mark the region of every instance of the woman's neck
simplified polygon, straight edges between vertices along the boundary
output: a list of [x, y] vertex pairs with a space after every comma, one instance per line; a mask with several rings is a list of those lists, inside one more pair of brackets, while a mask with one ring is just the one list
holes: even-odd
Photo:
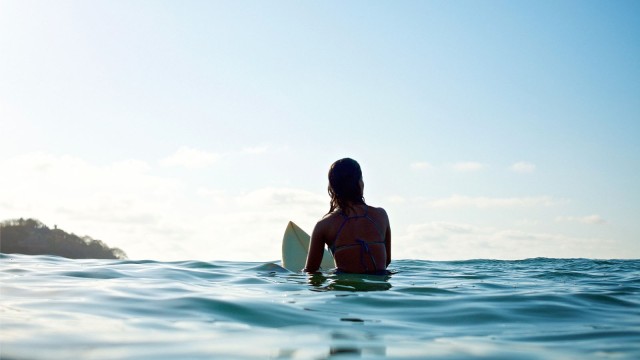
[[363, 209], [361, 208], [366, 207], [366, 204], [362, 202], [349, 202], [347, 203], [346, 203], [344, 208], [340, 207], [339, 206], [336, 210], [337, 212], [341, 212], [347, 215], [351, 215], [351, 213], [356, 213], [357, 215], [358, 209]]

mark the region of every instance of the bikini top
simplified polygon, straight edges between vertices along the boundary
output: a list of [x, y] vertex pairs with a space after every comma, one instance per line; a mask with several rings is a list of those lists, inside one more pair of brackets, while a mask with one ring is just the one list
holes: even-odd
[[[363, 215], [347, 216], [344, 212], [340, 212], [340, 215], [344, 218], [337, 232], [333, 244], [329, 247], [335, 258], [335, 254], [342, 249], [359, 246], [361, 250], [360, 253], [360, 260], [367, 273], [377, 273], [381, 271], [387, 271], [383, 268], [379, 270], [370, 249], [369, 245], [384, 245], [385, 243], [383, 233], [378, 225], [368, 214], [368, 206], [365, 204], [365, 211]], [[336, 247], [336, 244], [341, 232], [347, 223], [351, 220], [361, 218], [366, 219], [374, 225], [380, 237], [381, 241], [368, 241], [358, 238], [357, 237], [353, 243], [341, 245]], [[368, 255], [375, 269], [370, 270], [365, 260], [365, 255]]]

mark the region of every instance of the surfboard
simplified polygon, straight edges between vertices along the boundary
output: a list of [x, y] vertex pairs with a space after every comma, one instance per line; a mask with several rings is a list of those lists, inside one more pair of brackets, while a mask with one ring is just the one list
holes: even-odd
[[[282, 266], [290, 271], [297, 272], [301, 271], [305, 265], [310, 241], [310, 237], [307, 233], [294, 223], [290, 221], [288, 224], [283, 237], [282, 246]], [[321, 269], [327, 270], [335, 267], [333, 257], [329, 251], [325, 248], [323, 258], [321, 264]]]

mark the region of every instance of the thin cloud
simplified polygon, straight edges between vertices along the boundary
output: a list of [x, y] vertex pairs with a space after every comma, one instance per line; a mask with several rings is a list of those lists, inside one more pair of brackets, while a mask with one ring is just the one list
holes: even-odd
[[593, 225], [605, 225], [610, 223], [599, 215], [595, 214], [593, 215], [583, 216], [579, 217], [573, 216], [561, 216], [556, 218], [556, 222], [569, 222], [586, 224]]
[[512, 172], [523, 174], [533, 173], [536, 169], [536, 165], [532, 163], [523, 161], [519, 162], [517, 162], [513, 164], [510, 168]]
[[242, 150], [242, 152], [246, 154], [257, 155], [266, 153], [269, 149], [269, 147], [267, 146], [256, 146], [252, 147], [247, 147]]
[[451, 165], [452, 169], [458, 172], [474, 172], [482, 170], [487, 167], [486, 166], [486, 165], [482, 163], [478, 162], [459, 162]]
[[324, 197], [316, 193], [298, 189], [290, 188], [285, 188], [267, 187], [250, 192], [237, 198], [238, 203], [243, 206], [260, 206], [265, 208], [282, 207], [297, 205], [304, 205], [313, 208], [322, 208], [327, 202]]
[[405, 204], [407, 201], [408, 200], [404, 197], [399, 195], [393, 195], [386, 198], [386, 201], [392, 204]]
[[187, 147], [186, 146], [180, 148], [173, 154], [159, 161], [162, 166], [173, 167], [184, 167], [190, 169], [205, 168], [217, 162], [222, 157], [218, 154]]
[[[19, 156], [0, 162], [1, 167], [7, 170], [0, 179], [0, 199], [13, 206], [0, 208], [3, 219], [24, 216], [37, 218], [47, 224], [58, 224], [77, 234], [91, 236], [124, 250], [132, 258], [157, 258], [162, 256], [164, 245], [188, 238], [194, 226], [184, 226], [186, 217], [180, 209], [188, 208], [185, 204], [185, 193], [189, 188], [177, 180], [153, 175], [149, 164], [136, 160], [126, 160], [104, 165], [92, 164], [80, 158], [42, 153], [32, 153]], [[149, 236], [157, 232], [163, 236]], [[187, 254], [171, 252], [177, 256]]]
[[410, 165], [410, 166], [412, 170], [416, 170], [417, 171], [422, 170], [426, 170], [432, 168], [432, 166], [430, 163], [426, 162], [415, 162]]
[[474, 259], [522, 259], [536, 257], [560, 257], [611, 258], [619, 256], [611, 241], [605, 238], [585, 237], [576, 237], [555, 233], [528, 232], [490, 227], [485, 227], [462, 223], [444, 222], [430, 222], [426, 223], [409, 225], [405, 231], [396, 235], [396, 242], [403, 245], [394, 250], [399, 258], [414, 259], [451, 260]]
[[505, 197], [501, 198], [483, 197], [473, 197], [458, 195], [452, 195], [451, 197], [430, 201], [429, 206], [437, 208], [498, 208], [521, 207], [550, 206], [557, 204], [559, 201], [549, 196], [529, 197]]
[[[277, 260], [280, 256], [280, 241], [287, 222], [292, 220], [309, 231], [329, 207], [326, 195], [301, 189], [277, 187], [260, 188], [244, 193], [231, 193], [222, 189], [202, 187], [194, 188], [181, 179], [156, 175], [147, 163], [133, 159], [104, 165], [97, 165], [76, 157], [37, 153], [0, 160], [0, 168], [6, 170], [0, 178], [0, 220], [23, 217], [34, 217], [51, 226], [56, 224], [77, 234], [90, 236], [122, 249], [133, 259], [181, 260], [192, 259]], [[200, 199], [194, 202], [194, 194]]]

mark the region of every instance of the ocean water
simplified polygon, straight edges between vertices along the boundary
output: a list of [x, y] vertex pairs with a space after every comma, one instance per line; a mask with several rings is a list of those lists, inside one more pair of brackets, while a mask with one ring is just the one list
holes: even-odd
[[0, 255], [0, 358], [5, 359], [306, 359], [380, 358], [401, 359], [640, 359], [640, 260], [534, 259], [515, 261], [480, 260], [445, 262], [414, 260], [397, 260], [391, 263], [392, 276], [380, 276], [291, 273], [274, 264], [244, 262], [76, 260], [45, 256]]

